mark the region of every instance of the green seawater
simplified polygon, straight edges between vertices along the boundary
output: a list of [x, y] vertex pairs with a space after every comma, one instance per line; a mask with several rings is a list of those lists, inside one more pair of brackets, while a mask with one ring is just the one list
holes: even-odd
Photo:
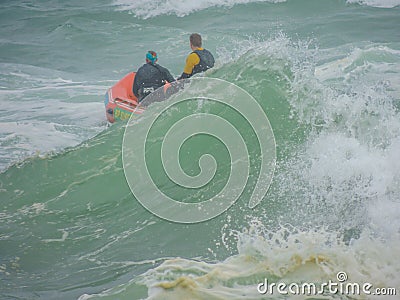
[[[257, 291], [257, 284], [264, 280], [292, 282], [336, 280], [338, 271], [346, 271], [350, 282], [369, 282], [375, 286], [400, 288], [399, 240], [400, 158], [400, 79], [400, 2], [383, 0], [378, 6], [374, 1], [198, 1], [66, 1], [2, 1], [0, 10], [0, 299], [264, 299]], [[107, 125], [103, 101], [106, 90], [126, 74], [140, 67], [148, 50], [156, 50], [161, 64], [177, 77], [182, 72], [186, 56], [190, 51], [188, 39], [191, 32], [201, 32], [205, 47], [215, 54], [217, 65], [203, 76], [232, 82], [253, 96], [269, 119], [276, 141], [277, 164], [271, 186], [260, 204], [252, 209], [247, 205], [260, 171], [260, 146], [249, 124], [236, 112], [218, 104], [196, 101], [181, 105], [160, 121], [150, 137], [152, 143], [146, 155], [153, 178], [164, 193], [184, 202], [197, 202], [222, 190], [230, 172], [229, 150], [217, 139], [204, 134], [191, 137], [183, 145], [179, 155], [183, 170], [192, 177], [200, 172], [198, 161], [204, 153], [211, 154], [219, 164], [215, 176], [203, 189], [191, 191], [173, 183], [163, 170], [160, 154], [162, 138], [178, 119], [193, 113], [211, 113], [230, 121], [244, 138], [250, 158], [250, 175], [241, 197], [222, 215], [201, 223], [181, 224], [163, 220], [145, 209], [133, 196], [123, 171], [122, 146], [126, 122]], [[289, 299], [275, 293], [275, 299]], [[342, 299], [354, 299], [343, 294]]]

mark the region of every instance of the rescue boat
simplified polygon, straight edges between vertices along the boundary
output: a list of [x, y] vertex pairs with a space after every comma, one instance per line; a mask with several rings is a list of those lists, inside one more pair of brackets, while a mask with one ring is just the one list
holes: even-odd
[[127, 120], [132, 114], [140, 114], [143, 112], [143, 108], [138, 107], [138, 100], [133, 93], [132, 88], [133, 82], [136, 74], [135, 72], [131, 72], [124, 77], [112, 87], [108, 89], [105, 95], [105, 107], [107, 120], [111, 123], [113, 123], [117, 120]]

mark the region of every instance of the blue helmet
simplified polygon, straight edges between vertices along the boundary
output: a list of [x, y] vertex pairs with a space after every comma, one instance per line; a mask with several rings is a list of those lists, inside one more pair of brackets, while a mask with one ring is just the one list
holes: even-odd
[[146, 55], [146, 60], [152, 63], [153, 65], [157, 60], [158, 59], [157, 56], [156, 52], [152, 51], [148, 51]]

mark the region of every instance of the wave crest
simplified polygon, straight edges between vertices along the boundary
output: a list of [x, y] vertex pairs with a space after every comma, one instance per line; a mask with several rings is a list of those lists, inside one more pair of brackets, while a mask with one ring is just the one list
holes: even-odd
[[162, 15], [175, 15], [182, 17], [197, 11], [203, 10], [212, 7], [231, 7], [238, 4], [243, 4], [259, 2], [266, 2], [273, 3], [286, 2], [286, 0], [199, 0], [201, 1], [194, 0], [190, 1], [168, 0], [156, 0], [151, 2], [144, 0], [116, 0], [113, 4], [119, 7], [119, 10], [124, 10], [132, 11], [132, 13], [138, 17], [146, 19]]

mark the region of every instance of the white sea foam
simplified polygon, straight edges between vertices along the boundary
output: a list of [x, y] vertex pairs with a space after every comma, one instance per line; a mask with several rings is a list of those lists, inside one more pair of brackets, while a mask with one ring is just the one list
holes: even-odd
[[[2, 68], [0, 72], [6, 82], [7, 88], [0, 89], [0, 100], [3, 111], [0, 115], [0, 171], [17, 162], [34, 155], [44, 155], [50, 152], [57, 152], [69, 147], [74, 146], [93, 136], [105, 128], [104, 107], [103, 103], [98, 101], [94, 102], [92, 98], [98, 99], [98, 95], [104, 93], [106, 86], [98, 85], [93, 83], [69, 79], [67, 74], [44, 68], [14, 64], [1, 64]], [[77, 97], [83, 99], [76, 102]]]
[[357, 3], [361, 5], [383, 8], [392, 8], [400, 5], [400, 0], [347, 0], [347, 3]]
[[120, 10], [129, 10], [138, 17], [149, 18], [161, 15], [169, 15], [174, 14], [181, 17], [197, 11], [206, 9], [212, 7], [231, 7], [237, 4], [242, 4], [258, 2], [266, 2], [273, 3], [286, 2], [286, 0], [199, 0], [201, 1], [193, 0], [188, 1], [172, 0], [157, 0], [153, 1], [139, 0], [115, 0], [114, 5], [118, 6]]
[[[157, 0], [153, 1], [139, 0], [114, 0], [113, 5], [117, 6], [119, 10], [126, 10], [130, 11], [137, 16], [145, 19], [163, 15], [175, 15], [182, 17], [198, 11], [204, 10], [213, 7], [225, 7], [229, 8], [239, 4], [244, 4], [261, 2], [276, 3], [286, 2], [288, 0], [203, 0], [199, 1], [193, 0], [188, 1], [170, 0]], [[351, 4], [355, 3], [368, 6], [383, 8], [392, 8], [400, 5], [400, 0], [347, 0], [347, 3]]]
[[[270, 282], [300, 283], [307, 282], [318, 284], [331, 280], [337, 283], [336, 276], [338, 272], [345, 272], [348, 276], [347, 282], [363, 284], [370, 283], [375, 287], [399, 287], [399, 280], [396, 275], [400, 270], [398, 262], [399, 255], [394, 249], [399, 246], [398, 238], [389, 243], [372, 239], [366, 234], [348, 245], [338, 240], [336, 235], [322, 230], [308, 231], [303, 231], [292, 228], [283, 228], [275, 232], [271, 232], [259, 225], [250, 225], [249, 231], [239, 235], [239, 254], [230, 257], [224, 261], [217, 263], [208, 263], [182, 259], [169, 260], [156, 268], [143, 275], [139, 282], [150, 286], [149, 299], [211, 299], [219, 297], [223, 299], [260, 299], [264, 297], [257, 292], [257, 284], [268, 278]], [[381, 296], [355, 295], [347, 299], [382, 299]], [[270, 298], [277, 299], [282, 299], [282, 295], [276, 293]], [[299, 295], [294, 299], [309, 299], [307, 295]]]
[[[129, 282], [103, 292], [101, 294], [83, 295], [78, 299], [111, 299], [128, 297], [138, 285], [144, 285], [149, 288], [148, 299], [263, 299], [267, 295], [261, 295], [257, 289], [258, 284], [268, 279], [269, 283], [275, 282], [294, 283], [312, 283], [317, 286], [330, 281], [337, 282], [337, 274], [344, 271], [348, 277], [345, 283], [371, 284], [373, 288], [397, 288], [400, 282], [397, 275], [400, 271], [398, 247], [400, 246], [398, 236], [390, 241], [376, 240], [365, 232], [357, 239], [348, 244], [340, 240], [335, 233], [322, 230], [300, 230], [293, 227], [283, 227], [276, 231], [270, 231], [255, 219], [244, 232], [238, 234], [238, 254], [229, 257], [225, 260], [220, 262], [209, 262], [179, 258], [167, 260], [157, 267]], [[341, 295], [341, 299], [392, 299], [388, 297], [359, 293], [361, 295]], [[275, 294], [267, 297], [273, 299], [282, 299], [288, 296], [280, 295], [275, 289]], [[309, 299], [310, 295], [292, 295], [290, 299]], [[338, 295], [326, 293], [323, 298], [332, 299]]]

